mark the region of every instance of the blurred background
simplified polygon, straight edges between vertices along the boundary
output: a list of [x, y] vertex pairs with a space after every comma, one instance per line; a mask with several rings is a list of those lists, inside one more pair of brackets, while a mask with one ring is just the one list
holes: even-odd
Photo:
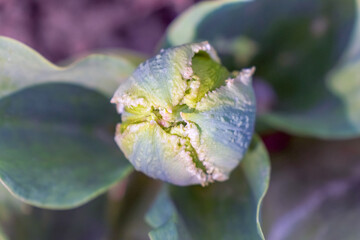
[[38, 51], [51, 61], [59, 61], [71, 56], [83, 54], [96, 49], [123, 48], [136, 50], [149, 54], [153, 53], [167, 26], [177, 15], [199, 0], [75, 0], [0, 0], [0, 35], [11, 37], [25, 43]]

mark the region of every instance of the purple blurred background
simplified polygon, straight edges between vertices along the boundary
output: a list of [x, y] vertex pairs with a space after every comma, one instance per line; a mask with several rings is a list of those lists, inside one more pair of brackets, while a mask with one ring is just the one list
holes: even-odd
[[136, 50], [149, 54], [153, 53], [167, 26], [176, 16], [198, 0], [60, 0], [0, 0], [0, 35], [11, 37], [25, 43], [38, 51], [47, 58], [55, 62], [74, 55], [84, 54], [95, 49], [114, 48], [118, 47]]

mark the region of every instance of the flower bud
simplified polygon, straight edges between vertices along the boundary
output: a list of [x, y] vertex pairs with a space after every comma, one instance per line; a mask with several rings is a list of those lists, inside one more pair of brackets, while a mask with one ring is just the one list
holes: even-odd
[[254, 69], [247, 69], [240, 72], [231, 73], [221, 65], [218, 56], [208, 42], [188, 44], [163, 50], [156, 56], [146, 61], [139, 66], [124, 84], [119, 87], [112, 99], [112, 103], [116, 103], [118, 111], [122, 114], [122, 123], [117, 126], [115, 141], [136, 169], [152, 177], [178, 185], [207, 184], [214, 181], [223, 181], [228, 179], [230, 173], [239, 163], [249, 145], [253, 132], [255, 117], [255, 104], [254, 95], [251, 85], [251, 79]]

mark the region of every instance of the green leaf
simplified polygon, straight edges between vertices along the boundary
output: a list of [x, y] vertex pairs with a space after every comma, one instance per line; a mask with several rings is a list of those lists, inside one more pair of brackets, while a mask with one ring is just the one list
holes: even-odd
[[66, 67], [62, 67], [54, 65], [48, 61], [32, 49], [17, 41], [6, 37], [0, 37], [0, 98], [4, 97], [12, 93], [33, 85], [45, 83], [52, 83], [56, 82], [77, 84], [97, 91], [109, 97], [113, 94], [117, 87], [132, 73], [136, 66], [130, 61], [119, 55], [110, 55], [94, 54], [84, 58]]
[[74, 207], [84, 203], [104, 192], [112, 185], [126, 176], [133, 169], [116, 145], [113, 139], [114, 128], [118, 117], [114, 108], [105, 97], [98, 93], [74, 85], [53, 83], [40, 85], [19, 91], [0, 100], [0, 179], [4, 184], [14, 195], [27, 203], [40, 207], [61, 209]]
[[148, 234], [152, 240], [163, 239], [238, 239], [247, 240], [264, 239], [260, 224], [260, 209], [262, 200], [267, 190], [269, 181], [270, 169], [267, 152], [258, 137], [254, 137], [254, 139], [247, 154], [237, 169], [232, 174], [229, 180], [223, 183], [215, 183], [207, 187], [182, 187], [168, 186], [161, 191], [153, 206], [148, 213], [146, 217], [147, 222], [155, 229]]
[[149, 234], [150, 240], [165, 239], [184, 239], [186, 240], [191, 239], [190, 235], [188, 231], [171, 198], [169, 191], [169, 186], [165, 186], [159, 193], [153, 205], [145, 217], [146, 222], [154, 229]]
[[172, 23], [167, 32], [166, 45], [176, 45], [188, 42], [207, 40], [213, 45], [218, 52], [224, 64], [231, 70], [235, 70], [255, 65], [257, 69], [255, 76], [270, 83], [277, 95], [277, 101], [271, 112], [260, 117], [261, 121], [275, 128], [288, 132], [300, 135], [306, 135], [324, 138], [341, 138], [358, 136], [360, 132], [358, 127], [353, 127], [353, 120], [349, 116], [347, 101], [328, 85], [328, 75], [336, 68], [359, 57], [360, 51], [359, 39], [360, 35], [359, 27], [360, 19], [357, 15], [360, 6], [356, 0], [345, 0], [340, 2], [336, 0], [259, 0], [251, 2], [233, 1], [203, 2], [196, 5], [188, 10]]
[[162, 239], [174, 240], [183, 239], [190, 239], [189, 235], [185, 237], [183, 232], [178, 232], [178, 230], [176, 228], [178, 227], [175, 222], [176, 220], [174, 221], [167, 221], [165, 224], [154, 230], [149, 233], [149, 236], [151, 240]]
[[334, 141], [322, 141], [305, 138], [293, 138], [286, 150], [276, 154], [271, 155], [272, 163], [272, 176], [269, 190], [264, 200], [262, 211], [264, 231], [267, 240], [302, 240], [306, 239], [329, 240], [355, 240], [360, 239], [360, 230], [358, 222], [360, 218], [360, 197], [359, 193], [360, 173], [360, 166], [359, 162], [360, 154], [360, 140]]
[[[94, 50], [91, 55], [104, 55], [125, 60], [130, 63], [135, 67], [150, 57], [148, 55], [133, 50], [121, 48], [109, 48], [111, 49], [106, 49]], [[75, 62], [80, 61], [84, 59], [84, 56], [79, 55], [81, 56], [74, 56], [57, 63], [57, 65], [65, 67]]]
[[299, 135], [314, 135], [325, 139], [330, 137], [335, 138], [342, 138], [357, 137], [360, 133], [360, 60], [352, 61], [331, 71], [326, 79], [327, 87], [331, 93], [321, 102], [316, 105], [312, 109], [300, 114], [270, 114], [263, 116], [263, 120], [279, 129], [281, 129]]
[[224, 0], [220, 1], [207, 1], [201, 2], [195, 5], [189, 9], [177, 18], [171, 25], [168, 29], [166, 35], [166, 40], [168, 44], [174, 46], [192, 42], [197, 38], [197, 28], [200, 23], [210, 14], [221, 7], [226, 6], [232, 6], [232, 4], [244, 2], [248, 2], [250, 0]]
[[105, 54], [112, 56], [119, 57], [125, 59], [133, 64], [135, 67], [139, 65], [147, 59], [149, 58], [149, 56], [139, 52], [127, 49], [108, 49], [110, 50], [103, 51], [100, 53]]

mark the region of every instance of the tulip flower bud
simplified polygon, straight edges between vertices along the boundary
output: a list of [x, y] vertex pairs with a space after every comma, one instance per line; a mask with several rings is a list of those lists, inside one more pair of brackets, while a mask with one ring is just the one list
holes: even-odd
[[119, 87], [112, 99], [112, 103], [117, 104], [117, 109], [122, 115], [122, 123], [117, 126], [115, 141], [136, 169], [152, 177], [178, 185], [207, 184], [214, 181], [223, 181], [228, 179], [230, 172], [237, 166], [247, 150], [252, 137], [255, 119], [255, 104], [254, 95], [251, 84], [251, 79], [254, 69], [246, 69], [240, 72], [231, 73], [221, 65], [217, 54], [208, 42], [188, 44], [163, 50], [156, 56], [146, 61], [139, 66], [124, 84]]

